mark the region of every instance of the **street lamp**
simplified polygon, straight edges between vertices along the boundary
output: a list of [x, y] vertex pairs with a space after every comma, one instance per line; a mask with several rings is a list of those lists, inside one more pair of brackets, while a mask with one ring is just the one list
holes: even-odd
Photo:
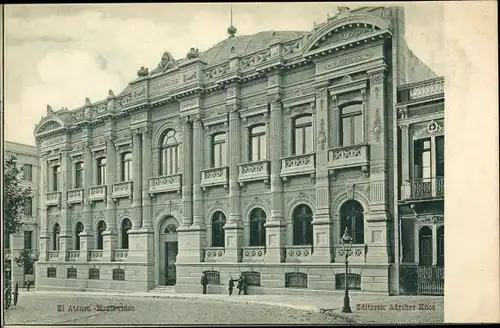
[[351, 313], [352, 311], [350, 305], [350, 301], [348, 291], [348, 258], [351, 254], [351, 250], [353, 241], [352, 237], [350, 236], [348, 232], [348, 228], [346, 226], [344, 234], [341, 239], [341, 243], [345, 256], [345, 293], [343, 305], [341, 312], [346, 313]]

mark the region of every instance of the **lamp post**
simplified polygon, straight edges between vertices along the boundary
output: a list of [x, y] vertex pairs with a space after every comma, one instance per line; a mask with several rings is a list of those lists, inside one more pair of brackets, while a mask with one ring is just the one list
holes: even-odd
[[345, 294], [343, 302], [343, 306], [341, 310], [341, 312], [346, 313], [351, 313], [352, 311], [350, 305], [350, 301], [348, 291], [348, 259], [351, 254], [351, 250], [353, 241], [352, 237], [349, 235], [347, 227], [346, 226], [344, 234], [341, 239], [341, 243], [345, 256]]

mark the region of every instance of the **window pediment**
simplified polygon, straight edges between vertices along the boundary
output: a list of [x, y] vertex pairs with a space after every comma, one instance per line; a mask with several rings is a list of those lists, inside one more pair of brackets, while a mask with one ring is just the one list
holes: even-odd
[[63, 127], [62, 123], [55, 119], [52, 119], [48, 120], [40, 125], [36, 132], [37, 136], [39, 134], [46, 133], [52, 131], [57, 130]]
[[444, 134], [444, 127], [438, 123], [433, 120], [432, 120], [427, 126], [419, 130], [414, 134], [413, 138], [415, 139], [419, 139], [429, 137], [436, 135], [440, 135]]
[[335, 29], [333, 33], [329, 33], [325, 36], [324, 36], [311, 47], [311, 50], [315, 50], [321, 48], [326, 47], [330, 45], [340, 43], [347, 40], [354, 39], [366, 36], [377, 32], [381, 28], [368, 24], [358, 24], [354, 25], [350, 24], [349, 25], [345, 25]]

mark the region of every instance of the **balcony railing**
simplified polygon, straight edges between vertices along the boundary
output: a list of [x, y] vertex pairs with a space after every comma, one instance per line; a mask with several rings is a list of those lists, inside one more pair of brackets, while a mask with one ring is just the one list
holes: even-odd
[[72, 250], [68, 251], [68, 261], [79, 261], [80, 257], [80, 250]]
[[149, 179], [149, 195], [153, 195], [157, 193], [174, 192], [181, 193], [181, 188], [182, 174], [176, 174], [176, 175], [157, 177]]
[[297, 155], [286, 157], [281, 159], [281, 170], [280, 175], [285, 181], [289, 176], [302, 175], [315, 175], [315, 154], [305, 154], [303, 155]]
[[307, 262], [311, 260], [312, 251], [313, 251], [312, 245], [290, 245], [286, 246], [286, 262]]
[[90, 249], [89, 254], [90, 261], [101, 261], [103, 256], [103, 250], [91, 250]]
[[355, 167], [363, 167], [368, 165], [369, 161], [369, 145], [354, 145], [350, 146], [335, 148], [329, 150], [329, 159], [328, 161], [330, 169], [339, 169]]
[[242, 261], [245, 262], [260, 262], [264, 261], [264, 257], [266, 252], [265, 246], [246, 246], [248, 247], [243, 247], [242, 257]]
[[437, 178], [418, 179], [406, 181], [402, 187], [401, 194], [402, 200], [421, 200], [437, 198], [444, 198], [444, 177], [435, 177]]
[[264, 180], [266, 184], [269, 183], [270, 170], [269, 169], [269, 161], [261, 161], [242, 164], [238, 164], [238, 181], [240, 185], [242, 185], [247, 182], [252, 181]]
[[444, 94], [444, 78], [442, 77], [432, 79], [423, 81], [415, 83], [408, 84], [398, 87], [398, 101], [403, 103], [413, 101], [418, 101], [422, 99], [430, 98], [430, 99], [442, 97]]
[[228, 179], [229, 169], [226, 165], [225, 167], [214, 168], [203, 170], [201, 171], [202, 175], [201, 187], [206, 191], [206, 188], [218, 185], [222, 185], [226, 187], [228, 186]]
[[132, 181], [127, 181], [123, 182], [113, 184], [112, 194], [112, 198], [115, 200], [121, 198], [128, 198], [132, 199], [132, 193], [133, 189]]
[[127, 259], [129, 250], [127, 249], [115, 249], [113, 252], [113, 257], [115, 261], [126, 261]]
[[224, 257], [225, 251], [224, 247], [208, 247], [206, 248], [205, 249], [205, 262], [224, 262]]
[[72, 190], [69, 190], [67, 193], [67, 203], [70, 204], [79, 204], [83, 203], [83, 197], [84, 193], [83, 189], [76, 189]]
[[58, 208], [61, 204], [61, 192], [51, 192], [45, 194], [45, 205], [48, 206], [58, 206]]
[[[366, 250], [367, 246], [364, 244], [353, 244], [351, 248], [350, 256], [349, 257], [349, 261], [353, 263], [365, 263], [366, 261]], [[335, 245], [333, 249], [335, 253], [335, 262], [341, 262], [345, 260], [345, 252], [342, 245]]]
[[54, 250], [56, 251], [48, 251], [47, 253], [48, 261], [60, 261], [60, 251], [58, 250]]
[[89, 188], [89, 200], [92, 202], [102, 201], [106, 201], [106, 197], [107, 193], [106, 186], [95, 186]]

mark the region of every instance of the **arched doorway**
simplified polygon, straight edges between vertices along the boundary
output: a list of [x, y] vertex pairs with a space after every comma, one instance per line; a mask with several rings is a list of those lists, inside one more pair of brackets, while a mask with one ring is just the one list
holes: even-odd
[[158, 285], [168, 285], [172, 286], [176, 284], [176, 259], [178, 252], [178, 241], [177, 232], [178, 222], [174, 217], [168, 216], [162, 220], [163, 221], [159, 228], [159, 278]]
[[444, 237], [445, 239], [444, 232], [444, 226], [440, 226], [437, 230], [437, 265], [441, 267], [444, 267], [444, 259], [445, 256], [444, 251]]
[[431, 266], [433, 261], [433, 248], [432, 231], [430, 227], [425, 226], [420, 229], [419, 234], [419, 265], [424, 266]]

